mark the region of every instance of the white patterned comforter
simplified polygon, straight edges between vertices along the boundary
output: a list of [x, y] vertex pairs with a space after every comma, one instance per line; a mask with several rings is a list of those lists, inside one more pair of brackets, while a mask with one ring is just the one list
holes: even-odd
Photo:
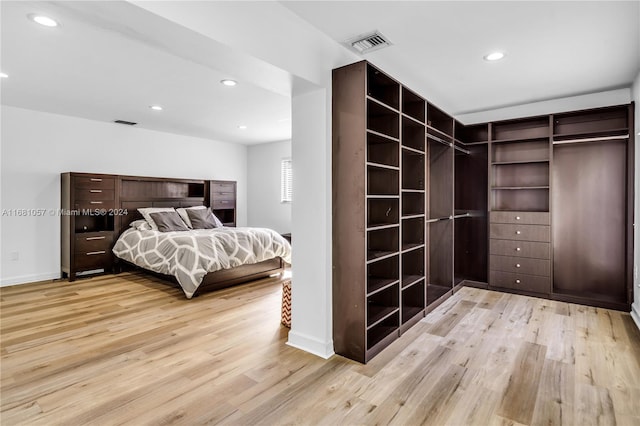
[[175, 275], [187, 298], [191, 298], [207, 273], [248, 264], [252, 264], [278, 257], [289, 263], [291, 262], [291, 247], [288, 241], [275, 231], [265, 228], [239, 228], [225, 227], [221, 228], [175, 232], [141, 231], [131, 228], [122, 233], [112, 250], [115, 255], [140, 267], [164, 274]]

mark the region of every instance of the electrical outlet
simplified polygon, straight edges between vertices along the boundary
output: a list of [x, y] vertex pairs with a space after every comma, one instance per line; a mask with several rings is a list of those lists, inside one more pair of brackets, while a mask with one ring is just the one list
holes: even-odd
[[18, 261], [19, 259], [19, 252], [15, 251], [10, 253], [10, 260], [13, 261]]

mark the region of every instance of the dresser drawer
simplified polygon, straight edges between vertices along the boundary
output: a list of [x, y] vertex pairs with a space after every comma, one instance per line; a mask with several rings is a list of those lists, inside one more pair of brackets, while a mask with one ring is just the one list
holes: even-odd
[[90, 232], [88, 233], [77, 233], [75, 239], [75, 252], [78, 254], [85, 254], [89, 252], [110, 251], [113, 239], [113, 232]]
[[75, 203], [77, 209], [82, 210], [110, 209], [114, 209], [115, 205], [114, 200], [80, 200]]
[[75, 200], [114, 200], [114, 189], [84, 188], [77, 188], [75, 191]]
[[550, 242], [550, 227], [542, 225], [527, 225], [505, 224], [490, 224], [490, 238], [499, 239], [507, 239], [521, 241], [527, 241]]
[[490, 255], [490, 269], [493, 271], [499, 271], [517, 273], [541, 276], [550, 277], [550, 260], [544, 259], [537, 259], [506, 256], [502, 256]]
[[212, 204], [213, 204], [213, 209], [229, 209], [234, 208], [235, 204], [235, 200], [214, 200]]
[[228, 192], [235, 193], [235, 184], [233, 183], [213, 183], [213, 191], [214, 193], [223, 192]]
[[108, 250], [100, 250], [84, 253], [76, 253], [74, 257], [75, 261], [75, 269], [79, 271], [85, 271], [95, 269], [107, 269], [111, 266], [112, 258], [112, 253]]
[[77, 189], [83, 188], [84, 189], [106, 189], [115, 190], [115, 178], [105, 178], [97, 176], [92, 177], [90, 176], [74, 176], [74, 187]]
[[490, 254], [493, 255], [509, 256], [544, 259], [550, 259], [550, 243], [525, 241], [508, 240], [490, 239]]
[[537, 276], [497, 271], [491, 271], [489, 285], [492, 287], [497, 287], [506, 288], [539, 293], [550, 293], [550, 278], [548, 277]]
[[214, 202], [220, 200], [235, 200], [236, 196], [234, 192], [214, 192], [212, 196], [213, 196], [213, 198]]
[[498, 211], [492, 211], [490, 214], [490, 223], [507, 223], [509, 224], [514, 223], [542, 225], [550, 225], [550, 214], [546, 212], [532, 212]]

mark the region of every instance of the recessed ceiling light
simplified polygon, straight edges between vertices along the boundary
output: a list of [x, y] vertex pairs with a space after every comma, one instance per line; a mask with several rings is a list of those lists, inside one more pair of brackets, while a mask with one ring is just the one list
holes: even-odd
[[8, 74], [4, 73], [5, 72], [0, 72], [0, 78], [8, 78]]
[[41, 25], [49, 27], [56, 27], [59, 25], [58, 22], [51, 18], [43, 15], [32, 14], [28, 14], [28, 18]]
[[164, 109], [161, 106], [157, 105], [152, 105], [150, 106], [149, 107], [149, 108], [156, 111], [160, 111]]
[[503, 52], [499, 52], [497, 51], [488, 54], [484, 56], [484, 60], [489, 61], [496, 61], [501, 59], [505, 56]]
[[245, 125], [240, 125], [239, 124], [238, 129], [243, 130], [247, 129], [247, 126]]
[[222, 81], [221, 79], [221, 84], [225, 85], [226, 86], [232, 87], [238, 84], [237, 83], [235, 80], [227, 79], [223, 79]]

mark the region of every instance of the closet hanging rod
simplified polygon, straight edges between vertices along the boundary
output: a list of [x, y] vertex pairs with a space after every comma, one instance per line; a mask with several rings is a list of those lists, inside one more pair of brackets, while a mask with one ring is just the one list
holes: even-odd
[[435, 136], [428, 133], [427, 132], [427, 137], [432, 139], [438, 142], [448, 146], [455, 146], [450, 142], [448, 142], [440, 138]]
[[472, 154], [471, 153], [471, 151], [460, 147], [454, 144], [453, 146], [455, 150], [456, 150], [460, 151], [468, 155]]
[[607, 141], [610, 140], [614, 140], [629, 139], [629, 134], [625, 135], [612, 136], [596, 137], [590, 138], [574, 139], [555, 141], [553, 143], [554, 145], [559, 144], [582, 143], [589, 142]]

